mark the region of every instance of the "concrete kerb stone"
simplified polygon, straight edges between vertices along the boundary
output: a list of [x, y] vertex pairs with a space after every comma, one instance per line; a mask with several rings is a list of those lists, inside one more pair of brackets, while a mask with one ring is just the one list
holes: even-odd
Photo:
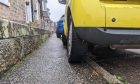
[[[111, 74], [103, 68], [100, 66], [95, 62], [88, 57], [85, 57], [84, 59], [89, 65], [90, 67], [91, 65], [91, 69], [92, 68], [99, 74], [107, 81], [108, 81], [109, 84], [124, 84], [122, 81], [118, 80], [115, 76]], [[128, 82], [128, 84], [129, 84], [129, 83]]]

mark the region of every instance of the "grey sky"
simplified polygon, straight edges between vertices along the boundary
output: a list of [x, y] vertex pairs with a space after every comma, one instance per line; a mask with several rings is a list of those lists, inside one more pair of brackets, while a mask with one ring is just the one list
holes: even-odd
[[51, 19], [56, 22], [57, 21], [58, 21], [60, 17], [64, 14], [65, 10], [65, 5], [62, 5], [58, 3], [58, 0], [48, 0], [48, 7], [50, 10], [51, 15]]

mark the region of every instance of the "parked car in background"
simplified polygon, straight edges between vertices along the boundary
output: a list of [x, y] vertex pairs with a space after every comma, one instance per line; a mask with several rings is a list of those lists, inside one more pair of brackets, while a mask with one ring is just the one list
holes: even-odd
[[57, 38], [58, 38], [62, 39], [63, 45], [66, 46], [67, 44], [66, 36], [64, 34], [64, 15], [62, 15], [60, 19], [57, 23], [57, 27], [56, 32]]
[[58, 38], [62, 38], [62, 34], [64, 29], [64, 16], [63, 14], [57, 23], [57, 25], [56, 34]]

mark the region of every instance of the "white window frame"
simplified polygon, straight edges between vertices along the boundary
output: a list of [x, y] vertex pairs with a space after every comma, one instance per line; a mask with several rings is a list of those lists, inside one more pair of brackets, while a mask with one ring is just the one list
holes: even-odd
[[25, 3], [26, 11], [25, 10], [26, 13], [26, 23], [32, 22], [32, 17], [31, 4], [31, 0], [28, 0], [29, 4], [30, 5], [26, 5]]
[[0, 0], [0, 4], [1, 3], [7, 6], [10, 6], [10, 4], [9, 0]]
[[36, 5], [37, 14], [36, 15], [36, 19], [39, 20], [40, 18], [39, 12], [40, 10], [39, 9], [40, 5], [39, 7], [39, 2], [37, 2]]
[[47, 2], [42, 0], [43, 11], [47, 11]]

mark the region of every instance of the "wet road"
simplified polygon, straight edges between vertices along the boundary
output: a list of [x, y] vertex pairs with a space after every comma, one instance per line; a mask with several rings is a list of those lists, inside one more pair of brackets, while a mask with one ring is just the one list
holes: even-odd
[[41, 49], [36, 50], [34, 53], [30, 54], [28, 59], [25, 59], [24, 63], [20, 66], [20, 68], [14, 70], [11, 74], [4, 78], [5, 79], [0, 80], [0, 84], [106, 84], [106, 81], [99, 76], [95, 71], [91, 70], [89, 66], [85, 63], [77, 64], [70, 65], [67, 60], [66, 51], [64, 47], [63, 49], [62, 43], [60, 39], [56, 38], [55, 33], [50, 39], [39, 48]]
[[139, 53], [140, 50], [138, 49], [134, 50], [136, 49], [130, 49], [126, 51], [124, 50], [120, 50], [109, 52], [112, 53], [107, 55], [109, 56], [101, 55], [104, 56], [103, 58], [99, 57], [101, 58], [95, 61], [109, 72], [114, 75], [115, 75], [125, 82], [127, 82], [131, 84], [140, 84], [140, 53], [139, 55], [140, 51]]

